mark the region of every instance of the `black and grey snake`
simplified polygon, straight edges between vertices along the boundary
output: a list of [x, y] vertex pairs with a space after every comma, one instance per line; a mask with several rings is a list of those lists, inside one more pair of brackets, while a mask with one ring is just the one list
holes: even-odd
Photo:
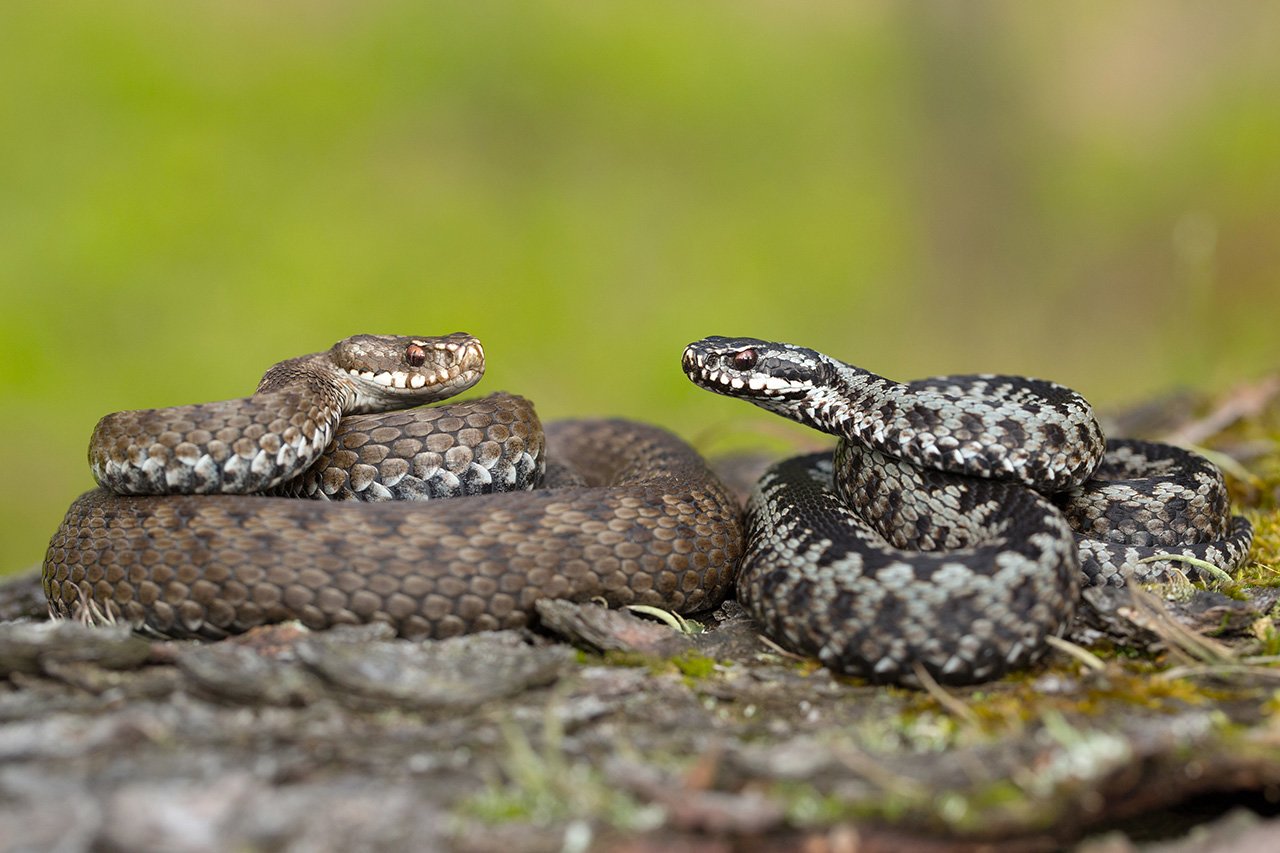
[[683, 355], [683, 370], [699, 386], [744, 400], [841, 438], [836, 452], [795, 458], [775, 465], [763, 476], [749, 502], [746, 549], [738, 579], [738, 597], [776, 641], [836, 669], [883, 682], [916, 682], [918, 666], [942, 683], [983, 681], [1035, 661], [1046, 648], [1046, 637], [1063, 635], [1074, 613], [1080, 585], [1155, 579], [1170, 566], [1157, 555], [1184, 555], [1230, 569], [1245, 560], [1253, 534], [1247, 520], [1230, 517], [1222, 475], [1210, 462], [1187, 450], [1149, 442], [1106, 440], [1091, 408], [1077, 393], [1054, 383], [1014, 376], [953, 376], [900, 384], [803, 347], [748, 338], [710, 337], [690, 345]]
[[[742, 542], [740, 508], [694, 450], [662, 429], [622, 420], [570, 421], [549, 425], [544, 442], [559, 486], [536, 489], [546, 467], [540, 424], [526, 400], [505, 394], [436, 407], [367, 414], [441, 399], [471, 387], [484, 372], [483, 351], [475, 338], [461, 333], [438, 338], [352, 337], [324, 352], [283, 362], [268, 370], [252, 398], [109, 415], [98, 424], [90, 448], [91, 467], [101, 487], [76, 499], [49, 545], [43, 569], [44, 588], [54, 616], [123, 621], [156, 635], [218, 638], [269, 622], [296, 619], [311, 627], [374, 621], [390, 622], [404, 637], [432, 637], [526, 625], [539, 598], [603, 599], [613, 605], [647, 603], [685, 612], [713, 606], [729, 591]], [[312, 496], [324, 501], [255, 494], [265, 491]]]

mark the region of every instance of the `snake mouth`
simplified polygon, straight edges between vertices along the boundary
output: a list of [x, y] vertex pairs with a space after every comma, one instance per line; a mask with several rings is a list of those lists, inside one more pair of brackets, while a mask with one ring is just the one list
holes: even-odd
[[465, 332], [445, 336], [426, 338], [391, 336], [364, 336], [348, 339], [337, 346], [358, 356], [349, 359], [340, 368], [351, 384], [355, 396], [350, 413], [363, 413], [408, 407], [437, 401], [465, 391], [475, 385], [484, 374], [485, 354], [479, 340]]
[[375, 373], [371, 371], [360, 371], [352, 369], [348, 372], [352, 377], [373, 382], [389, 390], [406, 390], [415, 391], [448, 379], [449, 374], [447, 370], [442, 374], [434, 372], [427, 374], [420, 373], [410, 374], [400, 371]]
[[798, 382], [757, 367], [767, 365], [769, 361], [761, 359], [749, 339], [743, 339], [742, 346], [711, 347], [705, 342], [693, 343], [683, 352], [682, 365], [685, 373], [694, 384], [720, 394], [753, 399], [786, 400], [806, 396], [812, 389], [812, 383]]
[[375, 371], [350, 368], [346, 372], [353, 378], [375, 384], [387, 392], [394, 393], [402, 391], [413, 394], [444, 385], [453, 385], [460, 381], [477, 380], [484, 370], [484, 351], [478, 340], [473, 340], [465, 342], [446, 340], [429, 341], [415, 340], [410, 344], [424, 352], [424, 363], [429, 353], [434, 366], [413, 367], [402, 369]]

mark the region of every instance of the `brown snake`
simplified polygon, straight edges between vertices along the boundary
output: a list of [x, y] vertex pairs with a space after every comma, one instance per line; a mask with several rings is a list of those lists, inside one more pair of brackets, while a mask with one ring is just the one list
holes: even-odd
[[[431, 408], [356, 415], [441, 399], [472, 386], [483, 374], [483, 350], [469, 334], [440, 338], [356, 336], [327, 351], [283, 362], [268, 370], [253, 397], [216, 403], [107, 415], [95, 429], [89, 460], [101, 487], [76, 499], [50, 543], [43, 569], [44, 589], [54, 616], [123, 621], [154, 635], [217, 638], [271, 622], [295, 619], [314, 629], [345, 623], [387, 622], [405, 637], [434, 637], [527, 625], [538, 598], [602, 599], [613, 606], [643, 602], [687, 613], [715, 605], [730, 589], [742, 539], [738, 505], [696, 452], [678, 438], [656, 427], [625, 421], [565, 421], [548, 426], [545, 453], [567, 485], [523, 491], [543, 479], [542, 437], [530, 404], [505, 394]], [[265, 490], [312, 495], [328, 501], [250, 494]], [[421, 501], [457, 492], [466, 498]]]

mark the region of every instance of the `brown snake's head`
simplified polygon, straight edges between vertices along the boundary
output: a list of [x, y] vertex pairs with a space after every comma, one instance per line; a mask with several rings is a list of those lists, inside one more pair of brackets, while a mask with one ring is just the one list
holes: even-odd
[[327, 355], [354, 388], [356, 399], [355, 412], [369, 412], [413, 406], [450, 397], [471, 387], [482, 377], [485, 365], [484, 352], [479, 340], [470, 334], [459, 332], [444, 336], [418, 337], [382, 335], [355, 335], [335, 344]]

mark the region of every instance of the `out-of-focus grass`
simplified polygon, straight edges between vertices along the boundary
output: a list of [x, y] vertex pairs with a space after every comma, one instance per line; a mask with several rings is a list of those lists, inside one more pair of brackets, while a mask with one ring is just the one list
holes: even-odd
[[517, 390], [536, 400], [544, 417], [610, 413], [656, 420], [697, 439], [762, 425], [770, 415], [692, 389], [677, 368], [682, 344], [708, 333], [749, 334], [803, 342], [896, 377], [983, 369], [1051, 375], [1106, 403], [1181, 383], [1211, 384], [1274, 366], [1280, 247], [1280, 55], [1271, 44], [1280, 10], [1255, 4], [997, 4], [579, 3], [154, 3], [10, 3], [0, 8], [0, 388], [0, 572], [36, 562], [65, 505], [89, 483], [83, 448], [96, 417], [108, 411], [247, 394], [265, 366], [361, 330], [431, 333], [464, 329], [482, 336], [492, 365], [480, 390]]

